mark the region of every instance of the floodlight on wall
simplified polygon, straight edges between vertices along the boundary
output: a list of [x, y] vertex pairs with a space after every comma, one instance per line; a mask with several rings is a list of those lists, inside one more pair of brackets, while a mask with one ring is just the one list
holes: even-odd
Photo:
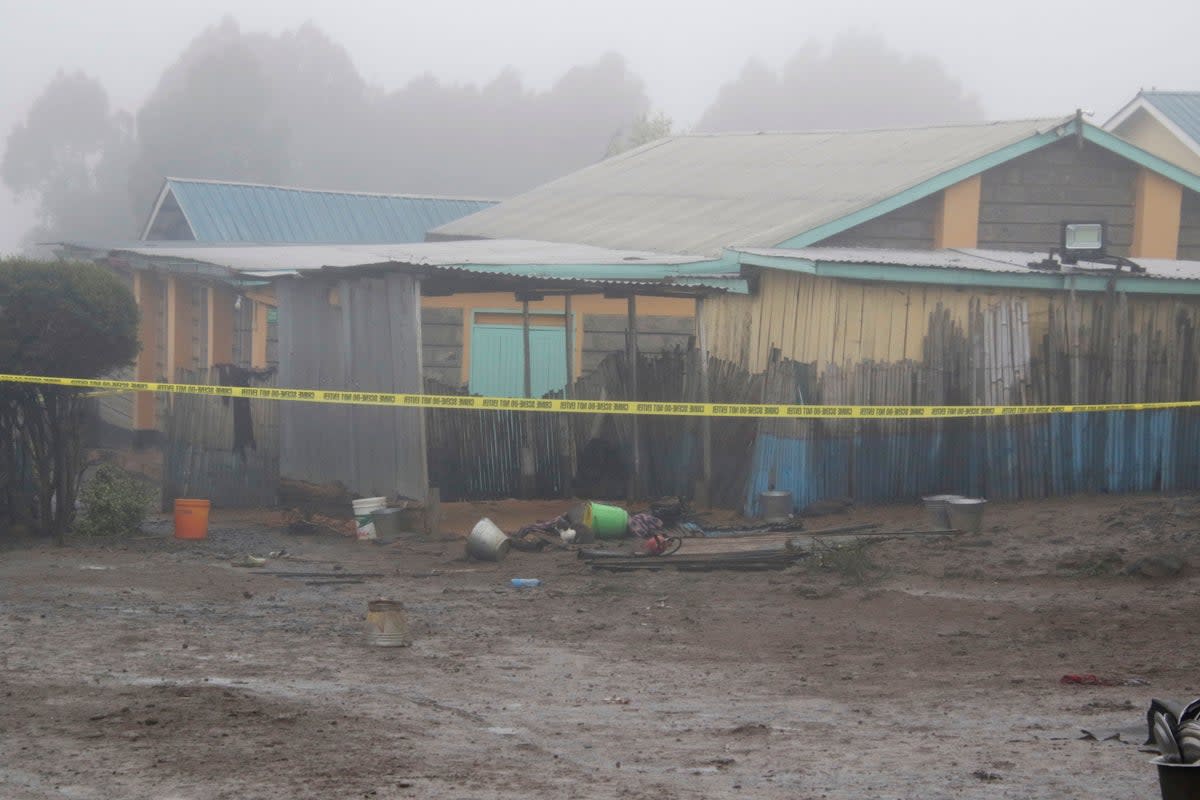
[[1039, 262], [1029, 262], [1028, 267], [1041, 270], [1060, 271], [1064, 265], [1075, 266], [1081, 260], [1092, 262], [1112, 264], [1118, 272], [1122, 267], [1128, 267], [1131, 273], [1145, 273], [1145, 268], [1126, 258], [1106, 253], [1107, 231], [1105, 222], [1062, 222], [1061, 226], [1060, 245], [1056, 248], [1051, 248], [1048, 257]]
[[1060, 253], [1064, 263], [1073, 263], [1080, 258], [1089, 259], [1105, 256], [1106, 236], [1106, 227], [1104, 222], [1064, 222], [1061, 226]]

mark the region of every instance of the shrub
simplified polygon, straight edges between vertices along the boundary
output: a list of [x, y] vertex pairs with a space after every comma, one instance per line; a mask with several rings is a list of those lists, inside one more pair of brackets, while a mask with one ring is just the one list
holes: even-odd
[[[133, 295], [118, 276], [97, 264], [35, 261], [0, 257], [0, 373], [91, 378], [129, 364], [137, 353], [138, 312]], [[82, 389], [12, 382], [0, 384], [0, 522], [29, 522], [60, 541], [73, 519], [82, 461], [81, 433], [85, 417], [86, 392]]]
[[84, 536], [105, 537], [125, 535], [138, 529], [148, 513], [153, 497], [152, 491], [132, 476], [116, 467], [108, 464], [99, 467], [91, 480], [85, 484], [80, 492], [80, 500], [83, 507], [83, 515], [76, 524], [76, 531]]
[[821, 547], [810, 561], [811, 566], [838, 573], [844, 580], [857, 585], [865, 584], [871, 576], [882, 570], [873, 559], [869, 550], [871, 543], [862, 539], [856, 539], [848, 543]]

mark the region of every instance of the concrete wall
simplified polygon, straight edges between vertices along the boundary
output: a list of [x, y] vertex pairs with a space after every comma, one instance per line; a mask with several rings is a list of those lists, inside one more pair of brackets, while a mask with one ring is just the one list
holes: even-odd
[[[583, 317], [582, 372], [592, 371], [610, 353], [624, 351], [627, 316], [590, 314]], [[690, 317], [638, 316], [638, 342], [639, 352], [645, 354], [656, 354], [676, 348], [686, 348], [694, 330], [694, 319]]]
[[1200, 194], [1184, 189], [1182, 198], [1180, 231], [1177, 257], [1182, 260], [1200, 260]]
[[934, 235], [934, 223], [941, 197], [936, 194], [889, 213], [820, 242], [818, 246], [837, 246], [912, 249], [929, 249], [933, 247]]
[[1056, 143], [983, 173], [978, 247], [1041, 252], [1060, 243], [1060, 223], [1064, 221], [1103, 221], [1108, 224], [1109, 252], [1127, 256], [1133, 233], [1136, 165], [1089, 143], [1079, 147], [1073, 138]]

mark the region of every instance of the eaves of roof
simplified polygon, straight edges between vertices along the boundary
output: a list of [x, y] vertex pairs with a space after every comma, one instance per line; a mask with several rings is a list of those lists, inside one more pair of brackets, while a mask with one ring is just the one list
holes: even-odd
[[971, 250], [925, 251], [880, 251], [846, 248], [840, 250], [816, 247], [791, 253], [784, 249], [747, 249], [734, 252], [743, 267], [777, 270], [845, 280], [917, 284], [971, 288], [994, 288], [1023, 290], [1106, 292], [1113, 291], [1135, 294], [1200, 295], [1200, 263], [1145, 259], [1138, 262], [1150, 270], [1150, 274], [1131, 274], [1100, 264], [1064, 267], [1062, 271], [1050, 271], [1029, 267], [1028, 263], [1043, 260], [1044, 254]]
[[1200, 92], [1141, 92], [1102, 126], [1107, 131], [1112, 131], [1119, 127], [1139, 110], [1148, 115], [1163, 127], [1183, 145], [1200, 156]]
[[1200, 176], [1190, 172], [1144, 150], [1107, 131], [1075, 118], [1052, 130], [1038, 133], [951, 169], [878, 202], [784, 240], [775, 246], [781, 248], [798, 248], [810, 246], [883, 215], [896, 210], [1007, 162], [1070, 136], [1077, 136], [1196, 192], [1200, 192]]

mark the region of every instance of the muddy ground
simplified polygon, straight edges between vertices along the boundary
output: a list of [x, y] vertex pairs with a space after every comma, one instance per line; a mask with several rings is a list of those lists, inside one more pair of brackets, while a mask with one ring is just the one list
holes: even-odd
[[[11, 800], [141, 798], [655, 798], [1145, 798], [1157, 796], [1156, 775], [1139, 746], [1149, 699], [1200, 695], [1195, 649], [1200, 568], [1163, 576], [1170, 564], [1151, 562], [1139, 576], [1121, 573], [1144, 557], [1165, 554], [1200, 565], [1200, 502], [1189, 497], [1100, 497], [990, 506], [984, 532], [969, 538], [892, 540], [773, 573], [592, 573], [569, 553], [516, 553], [499, 565], [463, 561], [461, 540], [410, 538], [385, 545], [283, 533], [272, 515], [218, 515], [205, 543], [174, 542], [165, 519], [125, 542], [24, 547], [0, 553], [0, 796]], [[360, 631], [368, 599], [400, 599], [408, 606], [413, 644], [396, 650], [368, 647]], [[484, 512], [507, 527], [558, 512], [560, 505], [508, 503], [448, 507], [446, 527], [461, 534]], [[923, 524], [920, 509], [870, 509], [814, 523], [874, 520], [896, 528]], [[358, 584], [315, 585], [266, 572], [383, 572]], [[234, 567], [231, 560], [285, 548], [289, 553], [258, 570]], [[1067, 673], [1095, 674], [1117, 686], [1063, 685]], [[1081, 740], [1080, 729], [1123, 732], [1120, 741]], [[542, 589], [512, 589], [514, 576], [543, 578]]]

